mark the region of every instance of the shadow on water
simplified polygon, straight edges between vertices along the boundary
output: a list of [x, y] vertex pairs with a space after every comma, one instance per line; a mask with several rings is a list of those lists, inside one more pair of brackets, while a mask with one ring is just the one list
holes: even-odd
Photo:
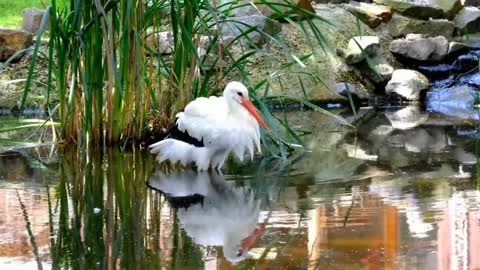
[[379, 112], [368, 112], [368, 121], [359, 124], [357, 131], [343, 129], [312, 112], [287, 115], [291, 122], [304, 124], [292, 128], [310, 127], [314, 131], [306, 141], [310, 151], [288, 166], [279, 162], [255, 162], [239, 167], [230, 162], [224, 173], [168, 170], [156, 164], [154, 158], [145, 151], [121, 152], [113, 149], [79, 152], [68, 148], [57, 151], [30, 148], [0, 153], [0, 269], [36, 268], [51, 269], [377, 269], [456, 269], [462, 265], [470, 269], [480, 268], [480, 194], [476, 183], [479, 133], [478, 123], [458, 120], [420, 110], [415, 106]]

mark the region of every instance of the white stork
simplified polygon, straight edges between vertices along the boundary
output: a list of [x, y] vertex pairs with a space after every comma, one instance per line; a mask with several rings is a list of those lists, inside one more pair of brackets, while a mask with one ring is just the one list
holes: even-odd
[[258, 122], [268, 131], [268, 127], [249, 99], [248, 89], [241, 83], [233, 81], [227, 85], [221, 97], [213, 96], [208, 98], [202, 97], [196, 99], [188, 104], [183, 111], [177, 113], [175, 122], [169, 129], [165, 138], [158, 142], [150, 145], [151, 153], [158, 154], [157, 159], [160, 163], [166, 160], [175, 163], [179, 162], [184, 165], [194, 162], [200, 171], [212, 168], [218, 170], [222, 168], [228, 155], [232, 151], [241, 162], [247, 150], [252, 160], [254, 155], [254, 144], [260, 153], [260, 134]]
[[237, 187], [231, 182], [227, 182], [222, 174], [217, 172], [196, 172], [189, 170], [167, 174], [159, 170], [149, 179], [148, 185], [152, 188], [162, 192], [173, 207], [177, 209], [177, 216], [181, 227], [196, 244], [204, 246], [221, 246], [226, 259], [233, 263], [237, 263], [249, 257], [249, 251], [264, 231], [269, 219], [261, 217], [261, 202], [256, 198], [253, 189], [246, 187]]

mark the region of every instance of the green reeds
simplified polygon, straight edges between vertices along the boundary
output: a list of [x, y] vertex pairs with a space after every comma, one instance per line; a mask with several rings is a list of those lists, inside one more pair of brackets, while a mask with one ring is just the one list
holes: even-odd
[[52, 269], [111, 269], [119, 267], [123, 269], [143, 269], [160, 268], [162, 257], [154, 255], [161, 253], [158, 244], [162, 233], [168, 235], [169, 231], [160, 230], [160, 212], [167, 204], [161, 204], [160, 194], [149, 190], [145, 183], [150, 175], [154, 165], [153, 160], [148, 158], [147, 153], [139, 151], [124, 152], [114, 149], [103, 151], [97, 148], [92, 148], [82, 152], [76, 147], [71, 147], [64, 150], [64, 157], [60, 162], [60, 180], [54, 194], [49, 194], [49, 216], [51, 232], [50, 251], [52, 262]]
[[[67, 8], [59, 9], [56, 0], [52, 0], [49, 10], [51, 26], [48, 56], [49, 65], [48, 100], [52, 91], [58, 91], [61, 137], [65, 143], [75, 143], [85, 147], [91, 143], [102, 145], [133, 143], [143, 140], [145, 135], [150, 132], [159, 133], [172, 121], [177, 111], [193, 98], [219, 93], [230, 78], [235, 77], [250, 85], [245, 64], [253, 55], [266, 53], [252, 43], [249, 34], [256, 32], [282, 48], [292, 58], [285, 66], [296, 65], [304, 66], [305, 56], [297, 56], [287, 47], [279, 36], [268, 34], [254, 26], [248, 26], [229, 44], [222, 43], [221, 26], [230, 22], [245, 24], [225, 15], [235, 9], [246, 5], [232, 6], [232, 3], [220, 4], [206, 0], [196, 1], [164, 0], [98, 0], [90, 1], [72, 0]], [[288, 1], [281, 3], [262, 0], [255, 5], [266, 6], [276, 13], [276, 17], [293, 24], [302, 31], [312, 48], [312, 55], [316, 53], [313, 47], [319, 44], [325, 51], [331, 47], [312, 20], [323, 20], [314, 13], [300, 8]], [[158, 44], [150, 44], [147, 39], [162, 30], [172, 31], [173, 39], [171, 54], [163, 55], [157, 50]], [[269, 85], [265, 81], [251, 88], [253, 99], [259, 104], [271, 125], [275, 121], [264, 104], [269, 96], [259, 97], [256, 90]], [[25, 90], [23, 104], [27, 98], [37, 55], [42, 28], [39, 36]], [[231, 44], [245, 39], [250, 43], [240, 55], [231, 52]], [[308, 18], [304, 21], [293, 20], [301, 12]], [[295, 13], [286, 13], [282, 10], [288, 6]], [[281, 136], [274, 133], [272, 138], [277, 141]], [[300, 74], [314, 77], [321, 83], [315, 74]], [[304, 103], [303, 97], [296, 100]]]

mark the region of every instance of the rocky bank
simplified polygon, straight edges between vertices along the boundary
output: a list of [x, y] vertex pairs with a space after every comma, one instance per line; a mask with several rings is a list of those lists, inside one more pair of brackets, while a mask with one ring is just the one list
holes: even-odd
[[[471, 90], [460, 93], [476, 95], [479, 86], [478, 59], [480, 48], [480, 6], [475, 0], [380, 0], [366, 1], [320, 0], [313, 1], [297, 0], [297, 6], [306, 9], [308, 13], [300, 13], [295, 10], [282, 10], [288, 13], [296, 14], [294, 23], [277, 16], [271, 9], [249, 0], [231, 1], [231, 6], [225, 12], [227, 22], [217, 25], [222, 40], [235, 57], [240, 57], [246, 50], [254, 48], [261, 51], [248, 58], [246, 68], [249, 85], [255, 85], [266, 79], [270, 85], [269, 94], [273, 96], [305, 96], [315, 102], [348, 102], [347, 98], [351, 93], [358, 102], [372, 100], [373, 96], [392, 96], [396, 99], [433, 104], [430, 99], [448, 99], [448, 93], [454, 93], [458, 87], [464, 86]], [[31, 15], [24, 30], [14, 30], [0, 29], [0, 61], [5, 61], [16, 51], [30, 46], [35, 27], [31, 25], [35, 21]], [[24, 73], [17, 73], [16, 66], [28, 63], [28, 56], [16, 64], [12, 64], [0, 71], [0, 90], [3, 96], [0, 100], [0, 107], [13, 108], [16, 103], [14, 95], [19, 89], [12, 89], [6, 81], [23, 78]], [[172, 35], [167, 31], [151, 35], [147, 42], [158, 47], [160, 52], [165, 55], [171, 54]], [[241, 30], [250, 26], [259, 31], [253, 31], [245, 38], [232, 42]], [[238, 80], [240, 75], [233, 73], [226, 80]], [[40, 89], [36, 92], [41, 96], [42, 86], [38, 84], [32, 88]], [[201, 57], [212, 57], [200, 50]], [[456, 94], [450, 98], [461, 98]], [[319, 17], [314, 20], [312, 13]], [[13, 31], [17, 37], [11, 38]], [[271, 37], [279, 37], [281, 42]], [[31, 11], [25, 14], [38, 14]], [[234, 8], [247, 3], [241, 8]]]

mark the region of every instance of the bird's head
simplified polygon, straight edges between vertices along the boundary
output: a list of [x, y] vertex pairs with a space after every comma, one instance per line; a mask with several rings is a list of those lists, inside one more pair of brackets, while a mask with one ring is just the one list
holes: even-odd
[[267, 130], [269, 130], [269, 128], [252, 103], [249, 98], [249, 95], [247, 87], [241, 83], [236, 81], [231, 81], [233, 82], [228, 83], [223, 93], [224, 98], [226, 99], [229, 104], [235, 106], [239, 104], [249, 112], [257, 121], [261, 125]]

